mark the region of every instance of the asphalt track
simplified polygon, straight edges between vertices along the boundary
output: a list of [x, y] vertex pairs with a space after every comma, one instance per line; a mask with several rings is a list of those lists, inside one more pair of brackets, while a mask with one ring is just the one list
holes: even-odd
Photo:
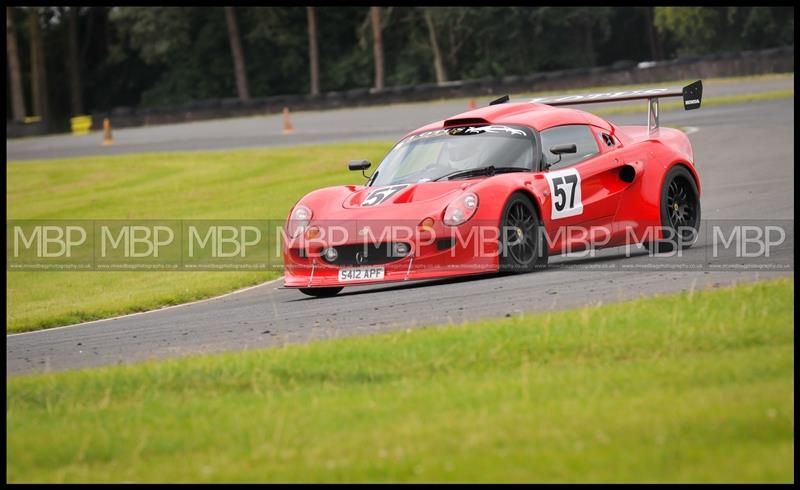
[[[673, 266], [671, 270], [625, 270], [621, 268], [652, 261], [643, 252], [625, 259], [620, 248], [603, 251], [597, 258], [551, 260], [555, 267], [545, 271], [516, 276], [494, 276], [411, 284], [346, 288], [337, 298], [309, 299], [296, 290], [279, 289], [279, 281], [215, 299], [162, 310], [64, 328], [7, 336], [7, 374], [71, 369], [213, 352], [260, 348], [346, 336], [511, 315], [617, 301], [656, 294], [720, 286], [794, 274], [793, 272], [678, 270], [678, 264], [702, 261], [711, 251], [704, 233], [699, 241], [683, 258], [663, 259], [659, 263]], [[748, 220], [783, 219], [794, 221], [794, 146], [793, 99], [758, 103], [713, 107], [690, 112], [672, 112], [662, 115], [662, 123], [698, 128], [690, 135], [703, 184], [703, 220]], [[793, 264], [793, 229], [772, 257]], [[622, 124], [642, 123], [643, 114], [610, 117]]]
[[[411, 130], [429, 122], [446, 118], [467, 110], [466, 100], [457, 100], [296, 113], [292, 114], [294, 133], [282, 134], [282, 115], [276, 115], [214, 120], [189, 123], [119, 129], [113, 131], [115, 145], [102, 146], [102, 131], [83, 136], [61, 135], [7, 140], [7, 160], [22, 160], [162, 151], [194, 150], [199, 151], [271, 146], [284, 146], [370, 140], [395, 140]], [[793, 89], [794, 75], [771, 78], [731, 82], [710, 81], [704, 85], [704, 99], [769, 91]], [[637, 124], [644, 124], [645, 102], [631, 102], [643, 108], [641, 115], [630, 120]], [[476, 99], [479, 105], [486, 105], [492, 97], [485, 96]], [[626, 102], [593, 106], [599, 108], [621, 106]], [[512, 100], [529, 100], [530, 96], [512, 96]], [[673, 85], [666, 83], [653, 86]]]

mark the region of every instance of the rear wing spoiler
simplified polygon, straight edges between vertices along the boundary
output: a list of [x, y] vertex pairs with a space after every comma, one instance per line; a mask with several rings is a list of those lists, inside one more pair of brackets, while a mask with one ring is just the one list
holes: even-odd
[[658, 88], [602, 93], [542, 97], [530, 100], [530, 102], [556, 106], [602, 103], [623, 101], [648, 100], [648, 127], [651, 133], [657, 131], [659, 127], [659, 111], [658, 102], [659, 98], [676, 97], [683, 97], [684, 110], [700, 109], [703, 89], [702, 81], [699, 80], [682, 88]]

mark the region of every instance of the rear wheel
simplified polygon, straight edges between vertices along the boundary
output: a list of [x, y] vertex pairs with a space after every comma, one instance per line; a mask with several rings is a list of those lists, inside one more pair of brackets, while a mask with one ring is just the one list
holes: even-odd
[[528, 197], [520, 193], [514, 193], [509, 199], [504, 208], [501, 219], [500, 234], [500, 271], [510, 273], [521, 273], [530, 272], [538, 268], [546, 267], [548, 258], [544, 231], [535, 208]]
[[665, 239], [645, 243], [648, 249], [661, 253], [672, 252], [677, 246], [682, 249], [689, 248], [697, 241], [700, 222], [701, 212], [698, 189], [691, 173], [681, 165], [676, 165], [668, 173], [665, 179], [661, 194], [661, 221]]
[[300, 288], [299, 290], [304, 294], [314, 297], [330, 297], [334, 296], [340, 292], [344, 287], [324, 287], [322, 288]]

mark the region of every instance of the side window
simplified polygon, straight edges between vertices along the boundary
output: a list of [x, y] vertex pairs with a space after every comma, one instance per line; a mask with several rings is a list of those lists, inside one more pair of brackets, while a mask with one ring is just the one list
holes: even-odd
[[616, 145], [614, 138], [610, 135], [604, 132], [600, 134], [603, 140], [603, 141], [607, 147], [612, 147]]
[[[550, 167], [550, 169], [557, 169], [566, 167], [577, 163], [593, 156], [599, 153], [599, 148], [596, 140], [592, 132], [588, 126], [584, 125], [566, 125], [556, 127], [542, 131], [540, 135], [542, 146], [544, 161], [548, 163], [558, 162]], [[560, 162], [558, 155], [553, 154], [548, 150], [552, 147], [561, 144], [575, 144], [577, 148], [577, 152], [572, 154], [563, 154]]]

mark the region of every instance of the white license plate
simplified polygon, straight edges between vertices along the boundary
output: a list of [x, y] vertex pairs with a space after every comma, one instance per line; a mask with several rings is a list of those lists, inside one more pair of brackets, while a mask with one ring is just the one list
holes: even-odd
[[367, 267], [365, 268], [343, 268], [339, 270], [339, 282], [363, 281], [366, 280], [380, 280], [384, 278], [384, 267]]

